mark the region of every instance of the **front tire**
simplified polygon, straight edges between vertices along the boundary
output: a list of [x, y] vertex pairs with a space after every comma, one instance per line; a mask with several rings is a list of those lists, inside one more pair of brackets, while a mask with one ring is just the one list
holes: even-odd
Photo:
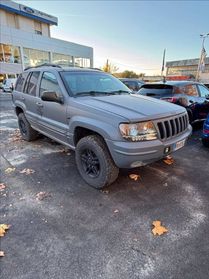
[[105, 143], [101, 137], [97, 135], [91, 135], [83, 138], [79, 141], [76, 147], [75, 154], [77, 166], [79, 172], [82, 177], [88, 184], [97, 189], [100, 189], [111, 184], [117, 179], [119, 171], [118, 167], [115, 164], [112, 159], [108, 149]]
[[38, 132], [33, 129], [28, 121], [25, 116], [24, 113], [19, 113], [18, 118], [18, 123], [20, 132], [23, 139], [27, 141], [32, 141], [36, 139], [38, 135]]

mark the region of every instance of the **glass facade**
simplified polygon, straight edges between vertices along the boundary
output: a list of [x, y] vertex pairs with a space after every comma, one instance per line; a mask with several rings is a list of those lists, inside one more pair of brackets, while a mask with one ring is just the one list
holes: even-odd
[[0, 44], [0, 62], [11, 63], [21, 63], [20, 52], [20, 51], [19, 47], [11, 45], [4, 44]]
[[57, 53], [53, 53], [52, 56], [52, 62], [61, 66], [73, 66], [73, 57], [69, 55], [61, 54]]
[[[197, 72], [198, 65], [194, 65], [196, 66], [185, 66], [173, 67], [169, 67], [167, 73], [169, 75], [187, 75], [191, 74], [195, 75]], [[205, 69], [204, 69], [203, 73], [209, 73], [209, 65], [207, 65], [209, 64], [205, 65]]]
[[86, 58], [82, 58], [76, 57], [74, 59], [74, 65], [78, 67], [85, 67], [89, 68], [90, 66], [90, 59]]
[[50, 56], [49, 52], [37, 50], [35, 49], [23, 48], [24, 58], [24, 66], [26, 67], [31, 66], [35, 66], [40, 65], [44, 63], [49, 63], [50, 61]]

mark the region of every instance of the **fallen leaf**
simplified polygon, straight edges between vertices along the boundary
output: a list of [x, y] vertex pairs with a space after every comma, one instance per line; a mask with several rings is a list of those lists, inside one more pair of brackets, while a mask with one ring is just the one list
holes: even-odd
[[35, 171], [32, 169], [26, 168], [21, 171], [19, 172], [22, 174], [27, 174], [25, 175], [33, 174]]
[[101, 190], [101, 192], [105, 194], [109, 194], [109, 190]]
[[4, 251], [0, 251], [0, 257], [4, 257], [5, 256]]
[[113, 211], [115, 212], [113, 213], [119, 213], [119, 210], [117, 209]]
[[7, 174], [11, 173], [11, 172], [15, 171], [16, 168], [12, 168], [10, 167], [6, 169], [5, 172]]
[[167, 156], [163, 159], [164, 163], [168, 165], [172, 165], [174, 162], [174, 158], [173, 160], [172, 156], [169, 155]]
[[3, 191], [6, 187], [7, 186], [3, 183], [0, 183], [0, 191]]
[[136, 181], [139, 179], [140, 179], [140, 175], [136, 174], [131, 174], [130, 173], [129, 178]]
[[10, 227], [10, 225], [4, 224], [0, 224], [0, 237], [3, 237], [6, 232], [6, 229], [7, 231]]
[[161, 226], [161, 221], [153, 221], [153, 223], [152, 223], [154, 227], [152, 230], [152, 233], [155, 235], [161, 235], [169, 231], [168, 230], [168, 229], [163, 226]]
[[36, 194], [36, 200], [40, 200], [40, 201], [46, 198], [51, 196], [49, 193], [45, 192], [40, 192]]
[[21, 134], [19, 129], [16, 129], [11, 135], [11, 137], [9, 139], [10, 142], [21, 141], [23, 141]]

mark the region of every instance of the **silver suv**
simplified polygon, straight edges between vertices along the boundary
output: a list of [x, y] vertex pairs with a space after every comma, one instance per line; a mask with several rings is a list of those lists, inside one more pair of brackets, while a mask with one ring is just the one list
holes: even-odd
[[23, 138], [28, 141], [35, 140], [39, 132], [74, 150], [78, 170], [85, 181], [92, 186], [99, 189], [114, 182], [118, 176], [119, 168], [132, 168], [139, 167], [160, 159], [184, 146], [187, 139], [191, 132], [191, 127], [188, 122], [188, 117], [185, 109], [179, 106], [144, 96], [135, 95], [120, 81], [111, 75], [98, 70], [77, 68], [63, 68], [50, 64], [27, 69], [19, 76], [13, 94], [13, 100], [16, 114], [18, 118], [19, 128]]

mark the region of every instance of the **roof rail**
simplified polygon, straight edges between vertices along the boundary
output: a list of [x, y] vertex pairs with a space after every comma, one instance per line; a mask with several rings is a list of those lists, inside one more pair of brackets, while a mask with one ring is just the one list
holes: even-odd
[[50, 63], [43, 63], [43, 64], [35, 66], [30, 66], [25, 68], [24, 70], [27, 70], [33, 68], [37, 68], [46, 66], [51, 67], [63, 68], [60, 66], [61, 65]]

